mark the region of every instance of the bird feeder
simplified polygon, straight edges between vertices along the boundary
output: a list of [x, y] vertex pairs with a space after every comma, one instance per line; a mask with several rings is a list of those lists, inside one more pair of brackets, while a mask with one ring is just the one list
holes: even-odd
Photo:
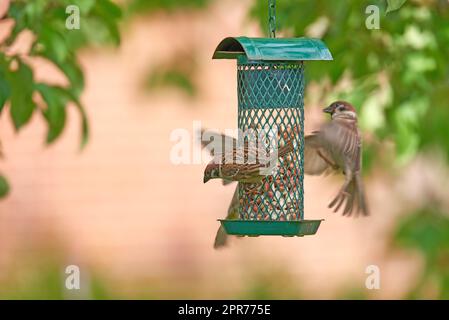
[[[304, 220], [304, 170], [304, 91], [305, 87], [304, 70], [305, 61], [316, 60], [332, 60], [332, 56], [323, 42], [317, 39], [303, 38], [275, 38], [274, 23], [274, 13], [270, 13], [270, 38], [228, 37], [221, 41], [213, 55], [213, 59], [236, 59], [237, 63], [238, 127], [243, 132], [249, 129], [270, 128], [279, 133], [278, 140], [280, 144], [285, 144], [286, 136], [291, 135], [294, 140], [294, 150], [278, 162], [278, 170], [265, 178], [260, 189], [256, 192], [248, 192], [242, 182], [238, 184], [239, 207], [239, 219], [219, 220], [227, 233], [233, 235], [249, 236], [270, 235], [295, 236], [312, 235], [316, 233], [322, 220]], [[274, 10], [274, 6], [270, 4], [270, 10]]]

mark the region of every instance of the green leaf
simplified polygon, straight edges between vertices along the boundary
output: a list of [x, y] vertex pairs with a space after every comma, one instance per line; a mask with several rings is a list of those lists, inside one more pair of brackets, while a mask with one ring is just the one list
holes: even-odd
[[111, 17], [112, 18], [117, 19], [121, 17], [122, 15], [122, 11], [119, 6], [112, 2], [108, 0], [97, 0], [96, 2], [98, 7], [100, 8], [101, 12]]
[[35, 106], [32, 97], [34, 87], [32, 70], [25, 64], [19, 61], [18, 69], [8, 74], [11, 87], [11, 106], [10, 113], [16, 130], [18, 130], [29, 121], [34, 110]]
[[63, 34], [45, 24], [42, 29], [39, 35], [39, 42], [44, 46], [44, 50], [51, 59], [57, 63], [64, 63], [64, 62], [69, 54], [69, 49]]
[[130, 0], [126, 8], [132, 13], [143, 13], [154, 11], [160, 9], [167, 11], [182, 10], [186, 8], [192, 8], [196, 9], [205, 7], [212, 0], [168, 0], [154, 0], [150, 1], [146, 0]]
[[70, 82], [70, 89], [78, 99], [84, 87], [84, 76], [82, 70], [77, 62], [75, 57], [71, 57], [61, 64], [57, 64], [61, 70], [67, 77]]
[[4, 105], [9, 98], [10, 96], [10, 88], [9, 84], [6, 79], [4, 72], [1, 69], [0, 72], [0, 114], [2, 110], [4, 106]]
[[75, 56], [71, 55], [67, 56], [65, 61], [61, 63], [54, 60], [51, 55], [45, 52], [38, 54], [44, 58], [54, 62], [57, 67], [64, 73], [70, 83], [70, 90], [78, 99], [84, 88], [85, 83], [83, 71], [80, 66]]
[[86, 145], [88, 141], [89, 135], [89, 125], [87, 117], [87, 115], [84, 108], [77, 97], [71, 91], [67, 91], [67, 95], [69, 96], [71, 101], [74, 102], [80, 114], [81, 118], [81, 139], [80, 146], [82, 150]]
[[122, 12], [120, 8], [115, 4], [108, 0], [98, 0], [96, 4], [95, 11], [100, 18], [101, 18], [101, 22], [106, 29], [109, 34], [110, 38], [116, 45], [120, 45], [120, 34], [117, 23], [117, 19], [118, 19], [122, 16]]
[[388, 13], [400, 9], [407, 0], [387, 0], [387, 8], [386, 13]]
[[112, 40], [115, 45], [120, 45], [121, 39], [119, 30], [117, 26], [114, 22], [108, 21], [107, 20], [104, 22], [107, 29]]
[[81, 13], [85, 14], [89, 13], [92, 8], [94, 7], [96, 0], [79, 0], [77, 4], [79, 6], [80, 10]]
[[36, 85], [36, 89], [41, 93], [47, 105], [47, 109], [43, 113], [49, 127], [47, 138], [47, 143], [51, 143], [57, 139], [61, 133], [64, 127], [66, 118], [66, 107], [68, 102], [73, 102], [80, 113], [81, 119], [81, 150], [87, 144], [89, 135], [89, 129], [87, 116], [83, 107], [79, 101], [78, 97], [72, 91], [65, 88], [49, 86], [41, 83]]
[[42, 112], [48, 124], [47, 143], [49, 144], [55, 141], [59, 136], [62, 132], [65, 124], [66, 118], [66, 112], [65, 108], [68, 101], [67, 95], [63, 89], [59, 87], [53, 87], [40, 83], [36, 85], [36, 89], [40, 92], [48, 107]]
[[1, 175], [0, 176], [0, 198], [2, 198], [6, 196], [9, 192], [10, 188], [8, 183], [5, 177]]
[[81, 142], [80, 144], [82, 150], [86, 145], [88, 141], [89, 135], [89, 127], [88, 122], [87, 115], [82, 105], [78, 102], [76, 102], [76, 105], [80, 113], [81, 117], [81, 122], [82, 120], [81, 127]]

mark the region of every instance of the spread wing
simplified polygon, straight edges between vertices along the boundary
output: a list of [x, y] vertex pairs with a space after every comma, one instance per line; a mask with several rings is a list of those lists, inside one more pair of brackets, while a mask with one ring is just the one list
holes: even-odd
[[[345, 163], [354, 164], [351, 169], [355, 172], [360, 170], [360, 163], [361, 141], [358, 129], [356, 123], [338, 119], [337, 119], [323, 125], [320, 131], [316, 131], [311, 135], [305, 137], [304, 164], [306, 174], [317, 175], [340, 169]], [[350, 161], [345, 161], [346, 158]]]
[[234, 165], [228, 165], [224, 164], [223, 166], [222, 164], [222, 173], [223, 177], [225, 177], [231, 180], [238, 175], [239, 171], [240, 171], [238, 166]]
[[330, 170], [331, 166], [325, 159], [325, 157], [331, 158], [328, 152], [321, 146], [319, 133], [316, 133], [305, 137], [304, 162], [304, 169], [306, 174], [313, 175], [319, 175]]
[[202, 147], [207, 149], [213, 157], [217, 154], [221, 154], [225, 153], [226, 149], [232, 149], [236, 148], [237, 142], [235, 138], [222, 134], [211, 131], [203, 130], [201, 132], [203, 138], [201, 141]]

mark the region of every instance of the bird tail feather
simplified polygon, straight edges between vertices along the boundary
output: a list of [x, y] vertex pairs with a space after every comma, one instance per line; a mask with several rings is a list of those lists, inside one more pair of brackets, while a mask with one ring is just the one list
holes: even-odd
[[354, 208], [354, 203], [357, 205], [356, 213], [361, 212], [363, 216], [368, 216], [369, 214], [364, 193], [363, 184], [360, 176], [357, 173], [348, 184], [343, 188], [339, 192], [335, 198], [329, 203], [328, 208], [334, 208], [334, 212], [339, 211], [340, 207], [346, 202], [343, 212], [343, 216], [351, 216], [352, 212]]
[[368, 206], [367, 206], [364, 189], [363, 183], [361, 178], [360, 175], [356, 174], [353, 180], [355, 185], [356, 194], [357, 196], [358, 210], [361, 211], [363, 215], [368, 216], [369, 214]]
[[223, 227], [221, 226], [220, 226], [217, 232], [214, 243], [214, 249], [218, 249], [226, 246], [227, 244], [228, 236]]

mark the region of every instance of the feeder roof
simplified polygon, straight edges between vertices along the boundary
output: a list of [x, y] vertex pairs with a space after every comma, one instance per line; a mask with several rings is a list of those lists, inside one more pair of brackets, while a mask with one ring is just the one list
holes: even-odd
[[222, 40], [214, 52], [213, 59], [234, 59], [244, 54], [249, 60], [282, 61], [324, 60], [333, 60], [331, 53], [323, 42], [319, 39], [305, 38], [259, 38], [237, 37], [229, 37]]

